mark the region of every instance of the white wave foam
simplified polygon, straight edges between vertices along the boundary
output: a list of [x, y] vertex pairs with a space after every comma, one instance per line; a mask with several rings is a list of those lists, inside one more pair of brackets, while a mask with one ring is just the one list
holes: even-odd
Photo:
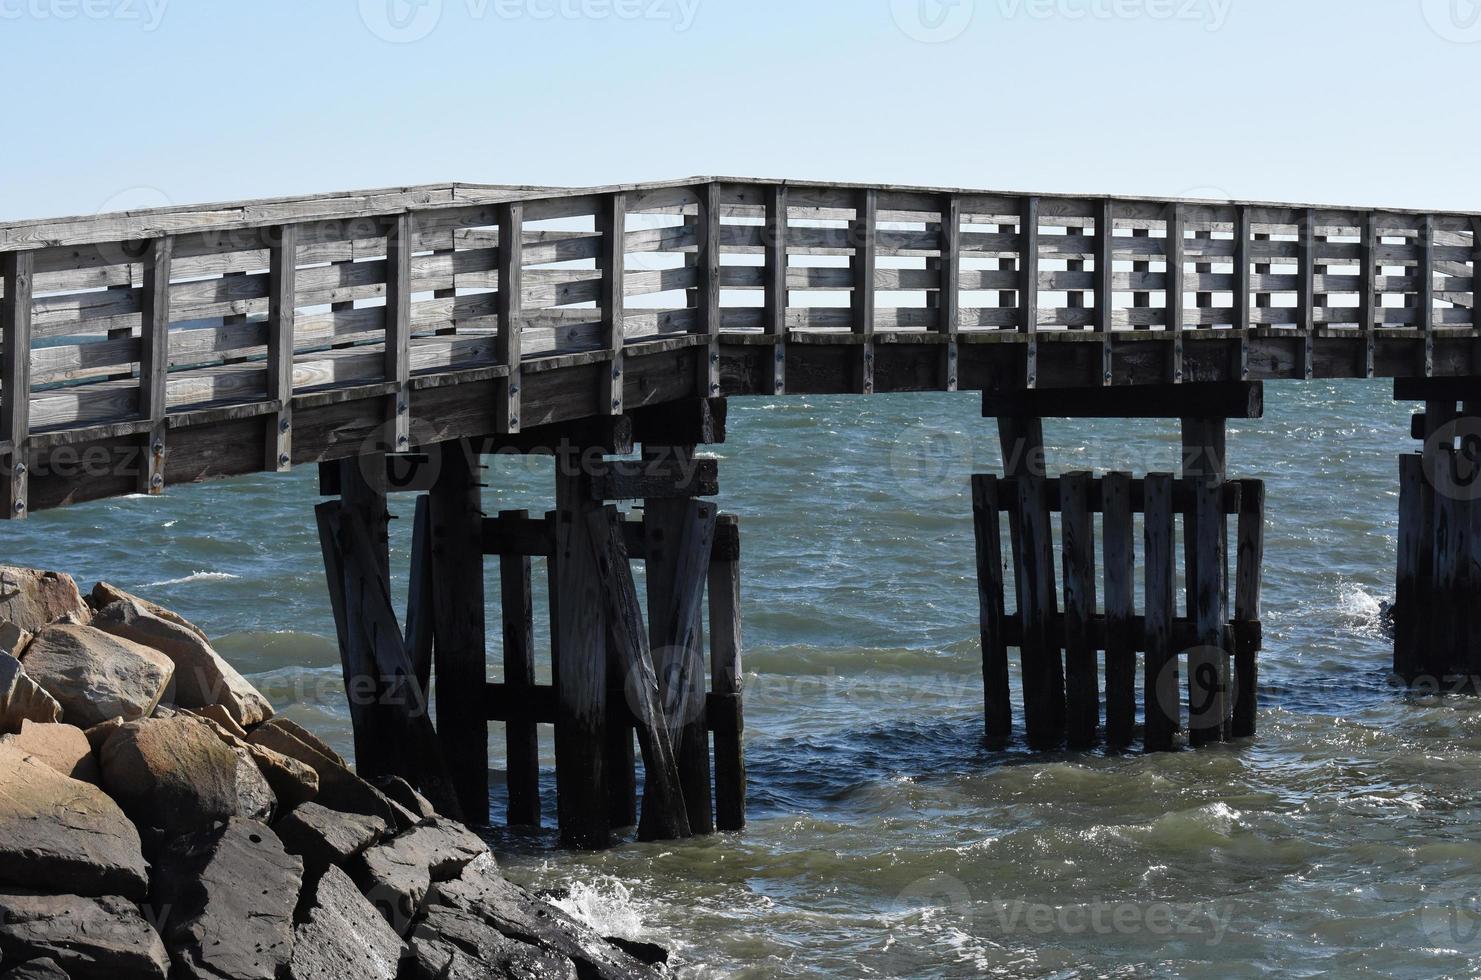
[[189, 575], [179, 578], [148, 583], [138, 587], [143, 589], [164, 587], [210, 581], [227, 581], [237, 579], [241, 576], [231, 573], [207, 571], [195, 571]]
[[615, 936], [628, 939], [640, 939], [644, 931], [642, 916], [630, 889], [620, 881], [614, 878], [603, 876], [591, 882], [577, 881], [570, 884], [568, 896], [554, 901], [555, 905], [588, 925], [603, 936]]

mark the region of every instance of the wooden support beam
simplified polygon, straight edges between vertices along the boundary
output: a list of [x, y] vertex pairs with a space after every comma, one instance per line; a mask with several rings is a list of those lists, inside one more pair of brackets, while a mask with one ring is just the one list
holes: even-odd
[[270, 471], [285, 472], [292, 467], [293, 361], [295, 346], [296, 306], [296, 278], [298, 225], [285, 224], [269, 230], [269, 306], [267, 326], [267, 398], [277, 404], [277, 410], [267, 416], [264, 467]]
[[1087, 472], [1067, 473], [1060, 481], [1062, 508], [1061, 537], [1064, 587], [1065, 673], [1066, 695], [1066, 737], [1070, 748], [1084, 748], [1096, 744], [1100, 702], [1098, 679], [1097, 649], [1088, 626], [1096, 611], [1094, 524], [1089, 507], [1091, 474]]
[[1173, 569], [1174, 517], [1172, 494], [1173, 477], [1169, 474], [1150, 474], [1145, 478], [1144, 557], [1145, 564], [1144, 639], [1144, 748], [1149, 752], [1171, 750], [1180, 724], [1177, 650], [1172, 643], [1171, 632], [1174, 613], [1174, 573]]
[[507, 367], [508, 375], [500, 384], [502, 391], [495, 404], [495, 427], [498, 434], [520, 433], [522, 372], [523, 288], [523, 237], [524, 205], [518, 201], [498, 206], [498, 288], [496, 296], [498, 327], [495, 349], [497, 362]]
[[[1257, 622], [1261, 616], [1261, 590], [1263, 571], [1265, 489], [1263, 483], [1253, 481], [1246, 485], [1236, 530], [1237, 550], [1234, 616], [1237, 622]], [[1255, 733], [1258, 704], [1258, 679], [1257, 650], [1242, 644], [1237, 644], [1234, 652], [1235, 678], [1230, 734], [1235, 739], [1252, 737]]]
[[35, 252], [5, 252], [0, 257], [0, 277], [3, 281], [4, 294], [0, 301], [0, 359], [0, 431], [0, 438], [8, 442], [11, 448], [4, 460], [6, 475], [5, 516], [14, 520], [28, 515], [29, 477], [28, 443], [30, 434], [31, 338], [33, 311], [33, 283]]
[[1132, 743], [1136, 709], [1136, 641], [1133, 629], [1135, 572], [1134, 523], [1131, 496], [1132, 478], [1128, 472], [1107, 473], [1102, 482], [1103, 501], [1104, 583], [1106, 628], [1105, 659], [1106, 698], [1105, 719], [1107, 746], [1122, 749]]
[[[535, 683], [534, 661], [532, 563], [527, 555], [503, 555], [499, 561], [504, 686], [517, 698], [528, 695]], [[518, 827], [538, 827], [541, 823], [538, 734], [534, 722], [511, 721], [506, 724], [507, 784], [508, 797], [507, 824]], [[500, 511], [500, 520], [529, 521], [528, 510]]]
[[763, 321], [763, 332], [774, 339], [774, 345], [769, 356], [769, 392], [782, 395], [786, 390], [787, 309], [789, 304], [787, 239], [788, 223], [788, 189], [783, 185], [775, 185], [767, 190], [765, 210], [765, 274]]
[[876, 298], [875, 279], [877, 257], [878, 192], [872, 188], [858, 192], [855, 216], [849, 228], [849, 238], [853, 251], [850, 262], [852, 271], [851, 320], [853, 333], [864, 338], [859, 347], [856, 391], [871, 395], [874, 390], [874, 337], [876, 321]]
[[1102, 387], [983, 391], [983, 417], [1009, 416], [1085, 418], [1181, 418], [1193, 416], [1255, 419], [1264, 417], [1263, 382], [1218, 382], [1125, 386], [1109, 389]]
[[411, 295], [411, 270], [414, 235], [414, 223], [411, 213], [404, 212], [391, 218], [386, 228], [386, 273], [384, 379], [395, 388], [387, 400], [388, 444], [384, 447], [387, 452], [404, 452], [410, 448], [409, 430], [410, 410], [408, 386], [410, 381]]
[[1019, 304], [1018, 317], [1020, 330], [1028, 334], [1025, 370], [1025, 384], [1028, 389], [1036, 388], [1038, 383], [1038, 342], [1039, 272], [1039, 198], [1030, 196], [1023, 199], [1020, 217], [1019, 241], [1020, 269], [1018, 298]]
[[482, 521], [478, 460], [457, 443], [442, 447], [440, 472], [430, 494], [434, 595], [435, 673], [438, 731], [458, 800], [469, 820], [484, 825], [488, 819], [488, 767], [487, 726], [481, 702], [486, 681], [484, 564], [480, 540]]
[[[743, 688], [739, 545], [732, 553], [722, 555], [719, 548], [712, 549], [708, 568], [709, 636], [711, 667], [711, 698], [707, 700], [707, 723], [715, 713], [710, 706], [715, 699], [724, 698], [733, 703], [733, 723], [724, 727], [710, 725], [714, 733], [715, 825], [719, 831], [732, 832], [744, 829], [746, 821], [746, 775], [743, 742]], [[739, 523], [734, 515], [718, 515], [716, 527], [716, 542], [728, 535], [739, 540]]]
[[388, 737], [380, 724], [377, 706], [377, 684], [361, 643], [351, 644], [351, 630], [345, 592], [344, 560], [340, 543], [340, 516], [344, 507], [340, 501], [329, 501], [315, 506], [315, 515], [325, 570], [326, 585], [335, 624], [348, 710], [351, 718], [354, 751], [357, 767], [366, 767], [368, 774], [387, 753], [384, 747]]
[[592, 499], [589, 475], [558, 456], [556, 472], [554, 663], [553, 667], [559, 703], [555, 735], [559, 829], [563, 846], [586, 850], [606, 848], [611, 840], [605, 761], [607, 722], [607, 627], [601, 604], [593, 601], [600, 589], [600, 573], [593, 555], [589, 515], [602, 507]]
[[1005, 590], [1003, 577], [998, 477], [991, 475], [973, 475], [972, 482], [975, 547], [978, 582], [979, 620], [984, 688], [984, 717], [986, 737], [996, 740], [1006, 739], [1012, 732], [1012, 710], [1009, 689], [1009, 659], [1003, 631], [1005, 615]]
[[1064, 737], [1066, 716], [1064, 671], [1060, 648], [1050, 640], [1050, 625], [1058, 615], [1051, 527], [1044, 478], [1036, 475], [1025, 475], [1017, 478], [1018, 504], [1022, 527], [1017, 562], [1018, 609], [1023, 621], [1023, 635], [1021, 645], [1025, 724], [1029, 741], [1034, 744], [1051, 744]]
[[172, 235], [150, 240], [145, 254], [143, 280], [140, 296], [141, 320], [139, 375], [139, 415], [150, 423], [144, 442], [146, 464], [140, 473], [140, 491], [149, 494], [163, 493], [164, 485], [168, 400], [167, 396], [170, 312], [170, 282], [174, 243]]
[[632, 423], [631, 441], [661, 446], [684, 445], [708, 445], [725, 443], [727, 433], [728, 403], [725, 398], [693, 398], [674, 401], [658, 406], [636, 409], [630, 412]]
[[646, 454], [641, 460], [616, 460], [602, 463], [600, 471], [593, 474], [590, 485], [594, 500], [602, 501], [649, 500], [670, 500], [719, 495], [718, 460], [711, 458], [697, 458], [691, 452], [658, 455]]
[[638, 721], [638, 738], [644, 761], [644, 796], [638, 834], [640, 840], [679, 840], [691, 835], [691, 822], [686, 805], [688, 787], [684, 784], [676, 750], [671, 738], [674, 728], [661, 698], [660, 687], [619, 522], [623, 520], [615, 508], [591, 509], [587, 515], [589, 538], [601, 586], [601, 596], [625, 682], [626, 702]]
[[624, 355], [625, 341], [626, 195], [620, 192], [609, 195], [603, 202], [599, 222], [602, 245], [601, 260], [602, 282], [600, 300], [603, 348], [611, 358], [602, 375], [598, 403], [599, 407], [608, 414], [619, 415], [624, 412]]
[[720, 184], [711, 181], [700, 188], [698, 278], [696, 323], [698, 330], [707, 340], [700, 357], [696, 392], [702, 396], [711, 397], [720, 395], [720, 362], [722, 233]]

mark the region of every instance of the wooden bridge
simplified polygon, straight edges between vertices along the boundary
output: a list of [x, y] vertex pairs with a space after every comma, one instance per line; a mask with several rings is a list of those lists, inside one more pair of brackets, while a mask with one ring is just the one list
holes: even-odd
[[[735, 523], [694, 498], [714, 493], [715, 475], [693, 452], [722, 437], [726, 396], [978, 390], [1003, 431], [1006, 483], [976, 483], [989, 733], [1008, 733], [1006, 646], [1023, 649], [1029, 736], [1090, 744], [1100, 737], [1096, 653], [1104, 650], [1110, 741], [1130, 742], [1129, 670], [1145, 654], [1148, 747], [1167, 748], [1179, 723], [1162, 666], [1188, 648], [1193, 742], [1252, 733], [1254, 681], [1263, 487], [1226, 478], [1223, 419], [1260, 414], [1263, 380], [1393, 377], [1428, 408], [1416, 430], [1428, 453], [1481, 454], [1449, 428], [1481, 406], [1480, 215], [1164, 199], [1032, 195], [939, 188], [702, 178], [582, 189], [451, 184], [0, 224], [0, 449], [7, 516], [222, 477], [319, 463], [330, 501], [319, 512], [347, 679], [401, 692], [401, 712], [354, 707], [361, 768], [410, 771], [478, 817], [485, 792], [487, 720], [509, 725], [511, 816], [537, 820], [533, 725], [556, 721], [561, 823], [567, 842], [596, 847], [634, 819], [632, 732], [643, 749], [651, 837], [711, 827], [706, 732], [713, 732], [720, 826], [743, 822]], [[1407, 465], [1401, 669], [1450, 671], [1470, 654], [1465, 624], [1422, 638], [1430, 591], [1481, 596], [1467, 563], [1481, 536]], [[1182, 477], [1044, 480], [1039, 418], [1048, 415], [1180, 418], [1190, 461]], [[560, 464], [549, 518], [480, 513], [477, 456], [496, 449], [556, 453], [595, 450], [596, 468]], [[397, 489], [425, 490], [413, 559], [413, 607], [391, 643], [385, 495]], [[556, 686], [534, 688], [528, 593], [531, 557], [549, 557], [554, 605]], [[500, 556], [506, 680], [485, 683], [483, 555]], [[1130, 588], [1132, 513], [1147, 527], [1148, 608], [1134, 616]], [[1184, 515], [1186, 616], [1172, 611], [1174, 513]], [[1004, 610], [998, 518], [1009, 524], [1019, 613]], [[1236, 615], [1228, 617], [1227, 517], [1239, 514]], [[1056, 600], [1051, 512], [1062, 515], [1065, 612]], [[1105, 603], [1095, 598], [1094, 514], [1106, 530]], [[648, 562], [647, 627], [625, 566]], [[705, 693], [697, 627], [710, 623], [712, 687]], [[608, 694], [635, 673], [664, 699]], [[641, 523], [602, 509], [607, 500], [645, 500]], [[435, 650], [438, 729], [416, 708], [425, 704]], [[1454, 654], [1439, 667], [1416, 650], [1431, 640]], [[643, 465], [605, 461], [642, 445]]]

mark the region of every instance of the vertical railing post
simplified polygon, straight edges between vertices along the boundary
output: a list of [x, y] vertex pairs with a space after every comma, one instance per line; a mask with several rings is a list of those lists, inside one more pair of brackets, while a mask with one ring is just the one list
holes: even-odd
[[699, 225], [699, 243], [698, 331], [706, 337], [706, 344], [700, 351], [698, 386], [700, 397], [714, 397], [720, 394], [720, 364], [719, 343], [721, 323], [721, 221], [720, 184], [711, 181], [700, 189]]
[[4, 296], [0, 303], [0, 339], [3, 343], [3, 366], [0, 370], [0, 427], [11, 448], [6, 460], [7, 482], [5, 517], [10, 518], [25, 518], [28, 508], [29, 459], [27, 449], [30, 421], [30, 369], [34, 252], [9, 252], [0, 257], [0, 274], [3, 278]]
[[1183, 206], [1179, 203], [1173, 203], [1170, 208], [1166, 221], [1165, 265], [1166, 269], [1165, 295], [1166, 315], [1165, 329], [1170, 332], [1172, 344], [1172, 381], [1180, 384], [1184, 379], [1184, 344], [1183, 339], [1184, 301], [1184, 240], [1185, 218]]
[[1481, 331], [1481, 218], [1471, 218], [1472, 248], [1471, 256], [1472, 278], [1471, 290], [1472, 328]]
[[498, 433], [516, 433], [520, 431], [522, 338], [523, 314], [523, 203], [511, 202], [500, 206], [498, 216], [498, 284], [496, 302], [498, 333], [496, 340], [496, 361], [507, 368], [503, 396], [497, 400], [495, 407], [495, 423]]
[[1377, 288], [1379, 270], [1377, 264], [1377, 245], [1379, 237], [1378, 215], [1372, 211], [1364, 215], [1360, 236], [1360, 298], [1361, 313], [1360, 326], [1364, 342], [1365, 377], [1372, 379], [1375, 375], [1376, 332], [1381, 325], [1380, 298]]
[[788, 268], [787, 242], [788, 206], [788, 189], [781, 184], [769, 189], [765, 209], [765, 275], [763, 331], [775, 344], [769, 353], [771, 389], [773, 394], [784, 394], [786, 389], [785, 375], [787, 330], [786, 323], [789, 294], [787, 282]]
[[1420, 256], [1417, 272], [1418, 281], [1417, 286], [1419, 322], [1424, 333], [1425, 353], [1425, 377], [1433, 377], [1435, 362], [1435, 334], [1434, 325], [1436, 310], [1434, 283], [1434, 232], [1435, 228], [1433, 215], [1426, 214], [1419, 220], [1419, 240]]
[[601, 411], [615, 416], [624, 412], [625, 273], [626, 194], [614, 193], [604, 201], [598, 223], [602, 238], [600, 267], [603, 273], [600, 302], [603, 346], [610, 356], [610, 362], [602, 377]]
[[141, 295], [141, 344], [139, 382], [139, 415], [149, 423], [146, 451], [146, 464], [141, 471], [141, 491], [150, 494], [162, 493], [164, 488], [164, 462], [166, 449], [168, 358], [170, 314], [169, 290], [174, 240], [170, 235], [150, 240], [145, 257]]
[[1102, 334], [1102, 384], [1109, 387], [1113, 382], [1113, 341], [1114, 295], [1113, 277], [1114, 257], [1114, 218], [1113, 205], [1110, 199], [1100, 201], [1095, 218], [1096, 233], [1095, 242], [1095, 315], [1097, 324]]
[[1026, 388], [1037, 388], [1037, 369], [1038, 351], [1037, 328], [1039, 297], [1039, 198], [1026, 196], [1021, 205], [1019, 240], [1020, 270], [1019, 315], [1019, 327], [1027, 336], [1026, 365]]
[[277, 472], [289, 471], [292, 464], [292, 409], [296, 311], [296, 274], [298, 226], [283, 225], [269, 231], [269, 280], [267, 400], [276, 404], [276, 410], [268, 416], [265, 469]]
[[1233, 326], [1239, 331], [1240, 345], [1240, 379], [1249, 380], [1249, 337], [1251, 325], [1251, 263], [1250, 259], [1251, 221], [1248, 206], [1237, 205], [1234, 224], [1234, 239]]
[[878, 191], [872, 188], [860, 191], [855, 210], [855, 218], [850, 227], [850, 243], [853, 247], [852, 266], [851, 324], [853, 332], [861, 338], [858, 382], [856, 386], [860, 393], [871, 395], [874, 391], [874, 340], [876, 313], [875, 272], [877, 263], [876, 232], [878, 205]]
[[1315, 216], [1313, 211], [1306, 209], [1299, 218], [1298, 235], [1297, 326], [1303, 341], [1303, 360], [1302, 377], [1310, 379], [1315, 327], [1315, 289], [1316, 247]]
[[409, 449], [409, 391], [410, 369], [412, 219], [410, 213], [403, 212], [392, 219], [387, 231], [384, 366], [384, 379], [396, 387], [389, 400], [388, 415], [392, 437], [386, 451], [403, 452]]
[[948, 193], [942, 197], [941, 246], [940, 275], [937, 329], [944, 337], [943, 372], [943, 386], [946, 391], [958, 391], [958, 374], [960, 318], [961, 220], [961, 202], [956, 194]]

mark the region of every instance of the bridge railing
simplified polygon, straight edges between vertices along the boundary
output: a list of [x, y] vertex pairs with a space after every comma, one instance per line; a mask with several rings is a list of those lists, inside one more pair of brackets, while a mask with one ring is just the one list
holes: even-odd
[[[958, 190], [708, 179], [578, 190], [451, 186], [0, 226], [0, 454], [8, 463], [7, 513], [25, 514], [27, 460], [34, 449], [106, 438], [142, 440], [149, 464], [140, 471], [141, 490], [159, 491], [170, 430], [225, 419], [261, 418], [266, 433], [262, 467], [276, 471], [313, 457], [294, 448], [294, 407], [337, 400], [378, 399], [384, 448], [401, 451], [415, 444], [409, 401], [416, 388], [471, 379], [498, 380], [497, 428], [512, 433], [529, 421], [523, 396], [528, 378], [543, 371], [582, 367], [578, 398], [590, 414], [623, 413], [628, 364], [638, 353], [693, 347], [697, 392], [721, 393], [721, 343], [766, 347], [764, 391], [787, 392], [787, 352], [795, 343], [850, 347], [854, 391], [873, 391], [876, 346], [893, 343], [939, 345], [939, 368], [921, 387], [955, 390], [960, 344], [1022, 344], [1022, 386], [1037, 386], [1041, 343], [1072, 341], [1100, 345], [1103, 384], [1117, 383], [1114, 352], [1135, 341], [1157, 341], [1158, 380], [1183, 381], [1186, 343], [1239, 339], [1238, 376], [1320, 376], [1321, 336], [1361, 339], [1369, 377], [1380, 337], [1422, 341], [1424, 375], [1432, 371], [1436, 336], [1476, 331], [1481, 242], [1477, 216], [1167, 200], [1042, 196]], [[1295, 337], [1293, 364], [1252, 364], [1249, 339], [1270, 334]]]

